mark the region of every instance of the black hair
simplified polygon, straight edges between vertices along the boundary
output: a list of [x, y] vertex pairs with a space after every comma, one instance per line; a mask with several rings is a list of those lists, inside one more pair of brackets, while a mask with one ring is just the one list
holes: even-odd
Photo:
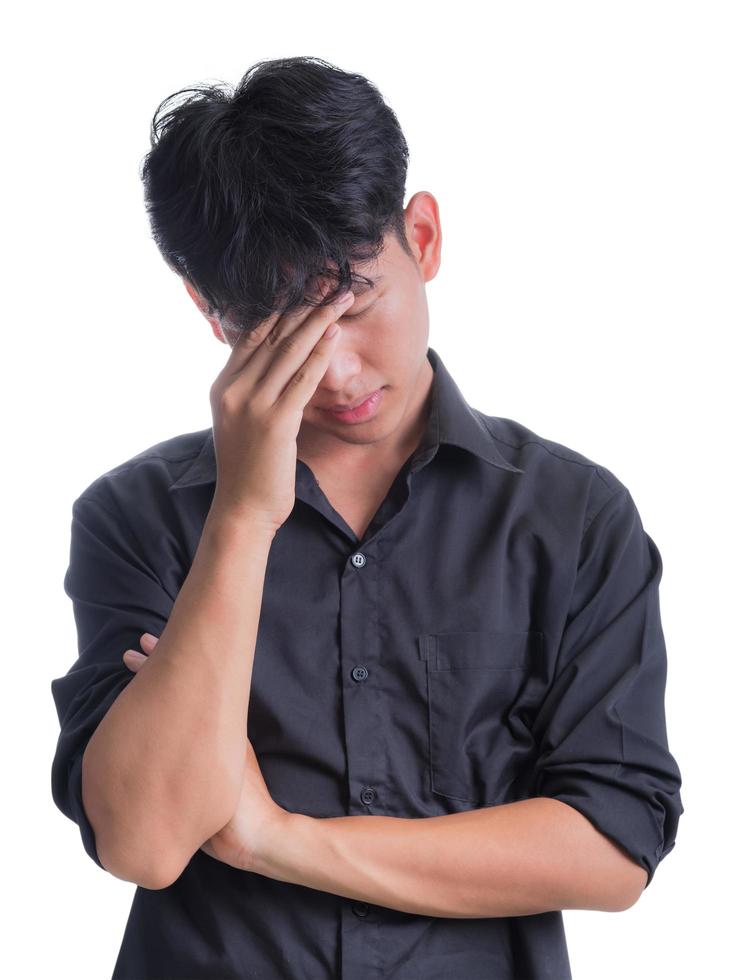
[[[145, 202], [154, 240], [168, 266], [191, 283], [208, 304], [208, 314], [226, 318], [241, 330], [249, 330], [274, 312], [287, 312], [303, 304], [324, 305], [358, 281], [372, 286], [372, 280], [355, 272], [352, 264], [372, 261], [383, 251], [385, 234], [395, 234], [402, 249], [413, 257], [406, 237], [403, 204], [409, 150], [396, 116], [373, 83], [360, 74], [349, 73], [317, 57], [290, 57], [254, 63], [234, 89], [222, 81], [185, 88], [163, 100], [154, 113], [150, 134], [151, 147], [141, 166]], [[322, 298], [309, 296], [317, 276], [336, 283]]]

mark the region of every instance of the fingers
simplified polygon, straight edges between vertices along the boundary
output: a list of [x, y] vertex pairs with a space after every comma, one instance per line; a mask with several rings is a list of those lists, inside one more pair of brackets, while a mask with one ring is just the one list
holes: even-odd
[[[269, 338], [270, 347], [276, 343], [276, 334], [280, 337], [286, 336], [298, 327], [315, 312], [320, 312], [319, 308], [311, 307], [307, 302], [285, 314], [277, 309], [267, 318], [250, 331], [243, 331], [234, 345], [229, 358], [227, 367], [237, 373]], [[323, 300], [327, 292], [327, 283], [318, 280], [316, 288], [319, 301]], [[336, 297], [329, 305], [331, 306], [338, 302]]]
[[[337, 334], [325, 338], [326, 332], [352, 304], [355, 298], [351, 292], [340, 300], [321, 309], [316, 309], [301, 323], [295, 328], [287, 324], [276, 326], [267, 337], [259, 352], [254, 355], [253, 371], [258, 363], [267, 361], [263, 375], [258, 379], [258, 395], [262, 405], [274, 406], [277, 402], [285, 407], [303, 409], [312, 396], [329, 363]], [[286, 401], [282, 397], [288, 390], [289, 396]]]
[[159, 638], [149, 633], [143, 633], [140, 638], [140, 645], [146, 653], [140, 653], [139, 651], [131, 649], [125, 651], [123, 655], [123, 659], [126, 665], [135, 672], [146, 662], [150, 653], [155, 648]]
[[[339, 327], [338, 323], [332, 323], [318, 341], [306, 360], [289, 380], [279, 397], [278, 404], [285, 411], [289, 412], [298, 410], [302, 415], [306, 406], [311, 399], [332, 358], [335, 342], [339, 333]], [[335, 331], [329, 336], [330, 330]]]
[[251, 387], [257, 384], [269, 404], [273, 404], [304, 361], [329, 324], [335, 321], [354, 301], [354, 294], [349, 292], [325, 307], [312, 307], [306, 304], [283, 316], [275, 313], [252, 331], [241, 336], [236, 343], [225, 367], [215, 384], [232, 383], [236, 378]]

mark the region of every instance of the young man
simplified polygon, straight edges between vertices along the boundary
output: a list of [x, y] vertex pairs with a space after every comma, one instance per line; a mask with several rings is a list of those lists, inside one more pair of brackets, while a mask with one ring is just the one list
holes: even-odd
[[230, 353], [210, 392], [213, 426], [159, 443], [97, 478], [74, 502], [70, 562], [64, 585], [74, 604], [80, 657], [51, 687], [62, 726], [52, 772], [53, 800], [79, 826], [86, 851], [101, 867], [137, 886], [113, 977], [424, 978], [549, 978], [571, 977], [561, 911], [571, 908], [620, 911], [633, 905], [674, 843], [681, 807], [679, 768], [668, 749], [664, 708], [666, 653], [657, 598], [663, 563], [627, 489], [609, 469], [514, 422], [470, 408], [429, 339], [425, 284], [440, 270], [441, 228], [436, 199], [420, 191], [403, 207], [407, 150], [397, 121], [370, 82], [316, 59], [295, 58], [257, 64], [231, 95], [207, 88], [158, 119], [143, 175], [155, 241]]

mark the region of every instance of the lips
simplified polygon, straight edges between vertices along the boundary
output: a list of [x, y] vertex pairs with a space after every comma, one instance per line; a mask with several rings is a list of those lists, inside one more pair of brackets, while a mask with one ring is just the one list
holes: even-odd
[[324, 409], [328, 411], [351, 411], [357, 408], [375, 394], [378, 389], [375, 389], [360, 399], [360, 400], [349, 405], [340, 405], [340, 404], [329, 406], [324, 406]]
[[336, 422], [346, 425], [350, 425], [365, 422], [372, 418], [377, 414], [384, 392], [383, 388], [377, 389], [362, 402], [355, 407], [350, 409], [341, 411], [332, 409], [325, 409], [325, 412]]

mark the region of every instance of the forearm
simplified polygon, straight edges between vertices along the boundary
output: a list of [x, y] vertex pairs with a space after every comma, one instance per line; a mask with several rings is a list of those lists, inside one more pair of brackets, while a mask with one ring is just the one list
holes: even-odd
[[530, 915], [552, 910], [571, 909], [621, 910], [633, 904], [646, 879], [645, 873], [576, 810], [554, 799], [538, 798], [437, 817], [412, 819], [380, 816], [354, 816], [317, 819], [294, 813], [287, 816], [284, 828], [266, 841], [253, 870], [263, 875], [414, 914], [462, 918]]
[[227, 514], [210, 510], [191, 569], [181, 588], [153, 656], [121, 692], [92, 736], [83, 758], [83, 804], [95, 831], [100, 861], [114, 873], [129, 880], [155, 880], [181, 869], [198, 847], [228, 821], [237, 804], [242, 780], [251, 678], [266, 566], [272, 538], [265, 530]]

